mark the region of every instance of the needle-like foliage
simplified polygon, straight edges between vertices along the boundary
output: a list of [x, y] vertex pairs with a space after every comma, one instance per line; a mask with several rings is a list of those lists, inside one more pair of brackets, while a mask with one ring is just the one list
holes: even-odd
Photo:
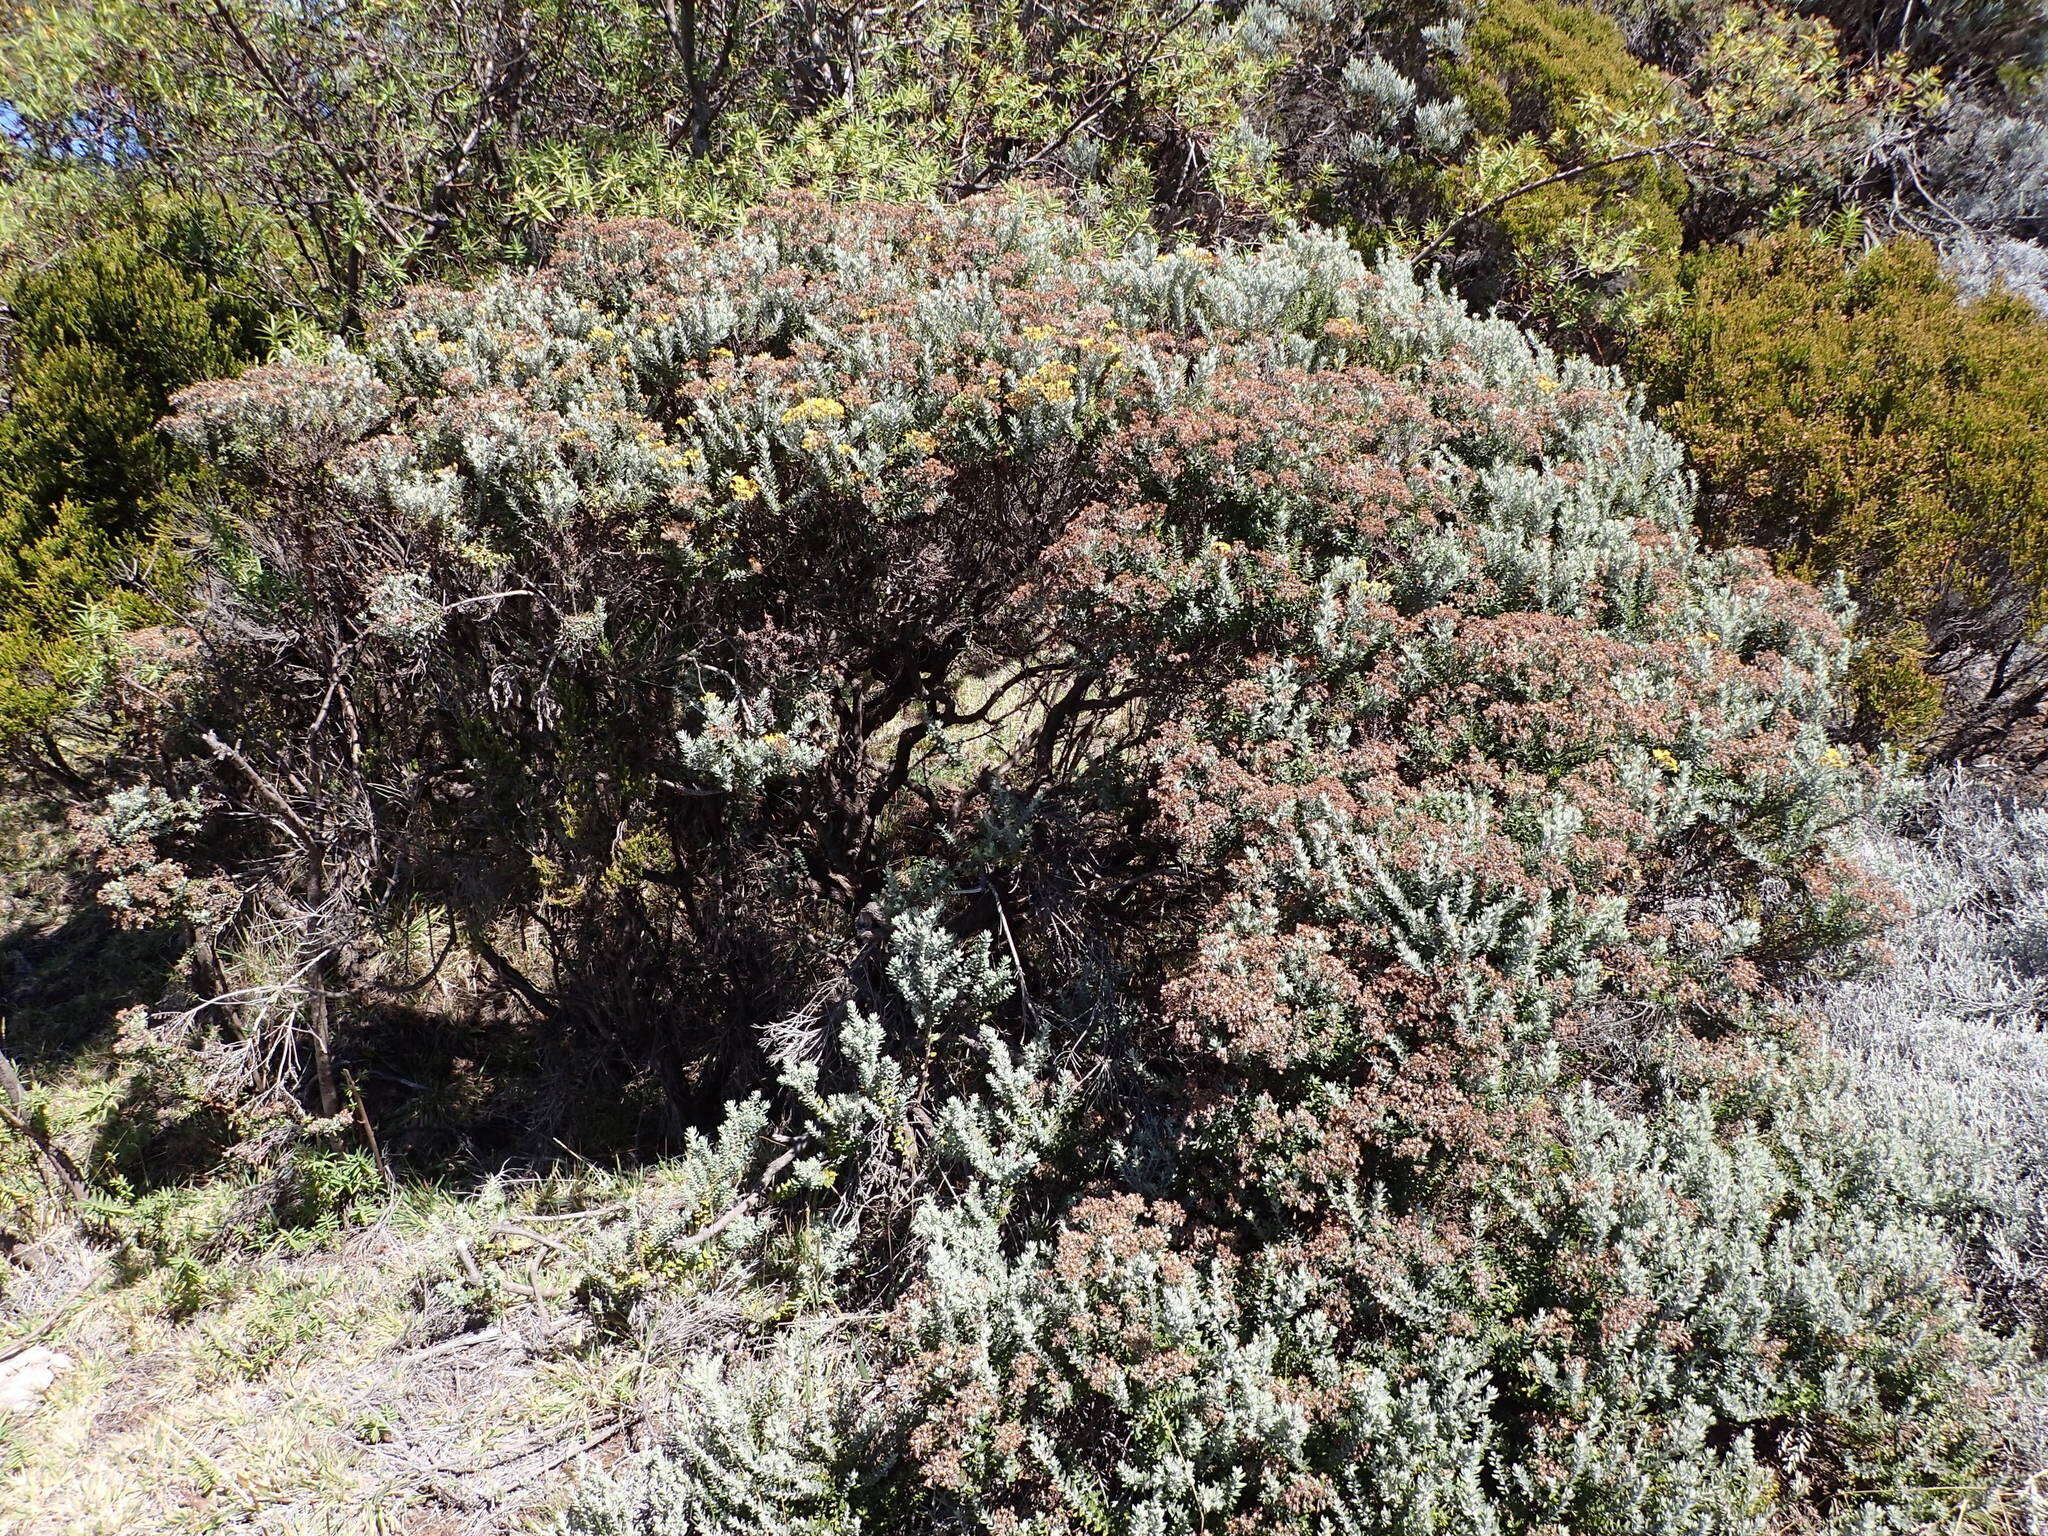
[[1882, 784], [1829, 739], [1847, 648], [1828, 603], [1751, 555], [1701, 549], [1680, 454], [1618, 382], [1321, 235], [1225, 250], [1097, 249], [1078, 224], [1011, 198], [936, 210], [792, 201], [716, 241], [645, 223], [577, 227], [546, 268], [469, 291], [420, 290], [364, 337], [182, 395], [173, 429], [240, 482], [154, 762], [163, 802], [197, 806], [162, 853], [218, 862], [262, 911], [295, 913], [321, 998], [357, 996], [359, 1039], [376, 1039], [366, 955], [394, 909], [436, 908], [558, 1046], [561, 1069], [640, 1072], [688, 1122], [741, 1103], [722, 1146], [764, 1169], [703, 1241], [784, 1253], [808, 1307], [883, 1319], [842, 1369], [872, 1380], [854, 1425], [815, 1381], [703, 1380], [661, 1484], [678, 1529], [742, 1508], [823, 1510], [815, 1464], [858, 1442], [872, 1481], [826, 1485], [890, 1527], [1019, 1531], [1762, 1531], [1792, 1521], [1862, 1530], [1957, 1510], [1998, 1476], [1999, 1426], [1981, 1386], [1998, 1350], [1949, 1276], [1956, 1255], [1905, 1150], [1842, 1125], [1786, 999], [1865, 932], [1869, 906], [1838, 832]]

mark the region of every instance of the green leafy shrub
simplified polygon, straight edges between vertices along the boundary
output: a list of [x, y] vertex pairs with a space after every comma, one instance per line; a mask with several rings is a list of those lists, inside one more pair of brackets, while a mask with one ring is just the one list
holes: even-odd
[[[1679, 93], [1674, 80], [1632, 58], [1614, 21], [1593, 8], [1538, 0], [1496, 0], [1483, 8], [1473, 29], [1470, 55], [1446, 73], [1483, 138], [1479, 151], [1450, 171], [1453, 207], [1485, 204], [1502, 173], [1495, 162], [1513, 161], [1526, 183], [1627, 152], [1618, 134], [1677, 137]], [[1664, 156], [1648, 155], [1566, 177], [1502, 203], [1487, 220], [1491, 242], [1463, 259], [1485, 275], [1469, 285], [1475, 302], [1502, 302], [1549, 333], [1595, 340], [1644, 323], [1673, 289], [1687, 182], [1682, 170]]]
[[[374, 1000], [376, 936], [395, 908], [435, 907], [560, 1046], [561, 1071], [641, 1070], [687, 1123], [733, 1114], [725, 1207], [635, 1235], [590, 1302], [627, 1319], [715, 1237], [804, 1272], [797, 1311], [887, 1318], [846, 1371], [885, 1388], [889, 1419], [856, 1435], [833, 1402], [791, 1380], [683, 1418], [664, 1494], [677, 1523], [748, 1507], [840, 1521], [848, 1489], [817, 1474], [880, 1433], [862, 1509], [896, 1528], [1685, 1530], [1906, 1521], [1962, 1512], [1998, 1476], [1993, 1343], [1948, 1278], [1956, 1255], [1904, 1176], [1807, 1091], [1788, 996], [1865, 932], [1870, 909], [1838, 834], [1879, 786], [1829, 735], [1849, 648], [1829, 607], [1753, 554], [1701, 548], [1678, 444], [1637, 415], [1624, 383], [1316, 234], [1223, 251], [1099, 248], [1080, 225], [1016, 198], [928, 210], [795, 199], [712, 241], [642, 222], [574, 227], [546, 267], [467, 291], [419, 290], [363, 337], [182, 394], [173, 430], [241, 484], [248, 513], [220, 530], [184, 690], [135, 768], [203, 817], [165, 834], [195, 873], [234, 880], [327, 971], [323, 995]], [[644, 1487], [603, 1519], [645, 1521]]]
[[1587, 6], [1543, 0], [1492, 0], [1478, 7], [1265, 6], [1282, 64], [1264, 97], [1245, 106], [1246, 116], [1272, 144], [1276, 165], [1316, 219], [1351, 230], [1368, 249], [1400, 244], [1432, 263], [1476, 306], [1497, 308], [1578, 349], [1616, 356], [1671, 300], [1679, 247], [1725, 240], [1784, 217], [1786, 207], [1855, 207], [1887, 173], [1911, 185], [1898, 161], [1932, 136], [1945, 99], [1936, 77], [1894, 59], [1852, 59], [1827, 21], [1762, 4]]
[[2048, 611], [2048, 330], [2024, 303], [2001, 296], [1962, 302], [1924, 243], [1898, 243], [1855, 260], [1797, 230], [1752, 245], [1703, 253], [1688, 264], [1686, 317], [1649, 347], [1644, 367], [1668, 424], [1684, 441], [1702, 480], [1701, 518], [1716, 539], [1771, 548], [1784, 569], [1813, 580], [1840, 575], [1862, 610], [1858, 683], [1867, 728], [1956, 756], [1990, 752], [2043, 699], [2048, 679], [2031, 636]]
[[168, 550], [152, 545], [157, 526], [196, 471], [193, 458], [156, 429], [173, 393], [191, 383], [235, 370], [256, 347], [254, 314], [220, 287], [220, 261], [204, 228], [169, 221], [148, 242], [133, 234], [116, 234], [77, 246], [14, 284], [8, 410], [0, 422], [0, 749], [34, 749], [61, 771], [65, 762], [53, 722], [99, 678], [114, 638], [126, 626], [164, 617], [177, 582]]

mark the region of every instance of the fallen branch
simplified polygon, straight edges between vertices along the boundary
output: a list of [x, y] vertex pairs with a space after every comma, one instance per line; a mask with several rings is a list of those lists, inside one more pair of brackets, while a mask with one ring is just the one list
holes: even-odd
[[[639, 1422], [639, 1415], [628, 1415], [586, 1439], [534, 1465], [521, 1468], [517, 1475], [495, 1487], [489, 1496], [494, 1499], [502, 1499], [524, 1484], [600, 1447]], [[518, 1457], [496, 1465], [509, 1465]]]
[[676, 1252], [690, 1252], [707, 1244], [760, 1202], [762, 1194], [769, 1189], [776, 1175], [796, 1158], [797, 1148], [791, 1147], [764, 1169], [760, 1177], [761, 1190], [742, 1196], [710, 1224], [675, 1244]]
[[505, 1337], [505, 1329], [493, 1325], [477, 1331], [458, 1335], [454, 1338], [410, 1352], [404, 1358], [409, 1362], [415, 1362], [448, 1354]]

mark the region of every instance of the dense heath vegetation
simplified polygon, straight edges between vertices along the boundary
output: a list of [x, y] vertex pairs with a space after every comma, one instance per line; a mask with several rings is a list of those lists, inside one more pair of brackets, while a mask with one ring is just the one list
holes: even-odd
[[825, 4], [802, 0], [49, 1], [0, 15], [0, 1521], [23, 1532], [555, 1532], [558, 1536], [1854, 1533], [2048, 1530], [2048, 1059], [2043, 1056], [2048, 540], [2048, 18], [2034, 1], [1510, 0]]

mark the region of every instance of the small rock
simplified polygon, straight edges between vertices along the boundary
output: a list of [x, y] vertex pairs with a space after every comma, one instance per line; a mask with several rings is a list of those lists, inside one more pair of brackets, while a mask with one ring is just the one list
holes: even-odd
[[74, 1363], [68, 1355], [38, 1345], [10, 1359], [0, 1360], [0, 1413], [26, 1414], [33, 1411], [59, 1376], [73, 1368]]

